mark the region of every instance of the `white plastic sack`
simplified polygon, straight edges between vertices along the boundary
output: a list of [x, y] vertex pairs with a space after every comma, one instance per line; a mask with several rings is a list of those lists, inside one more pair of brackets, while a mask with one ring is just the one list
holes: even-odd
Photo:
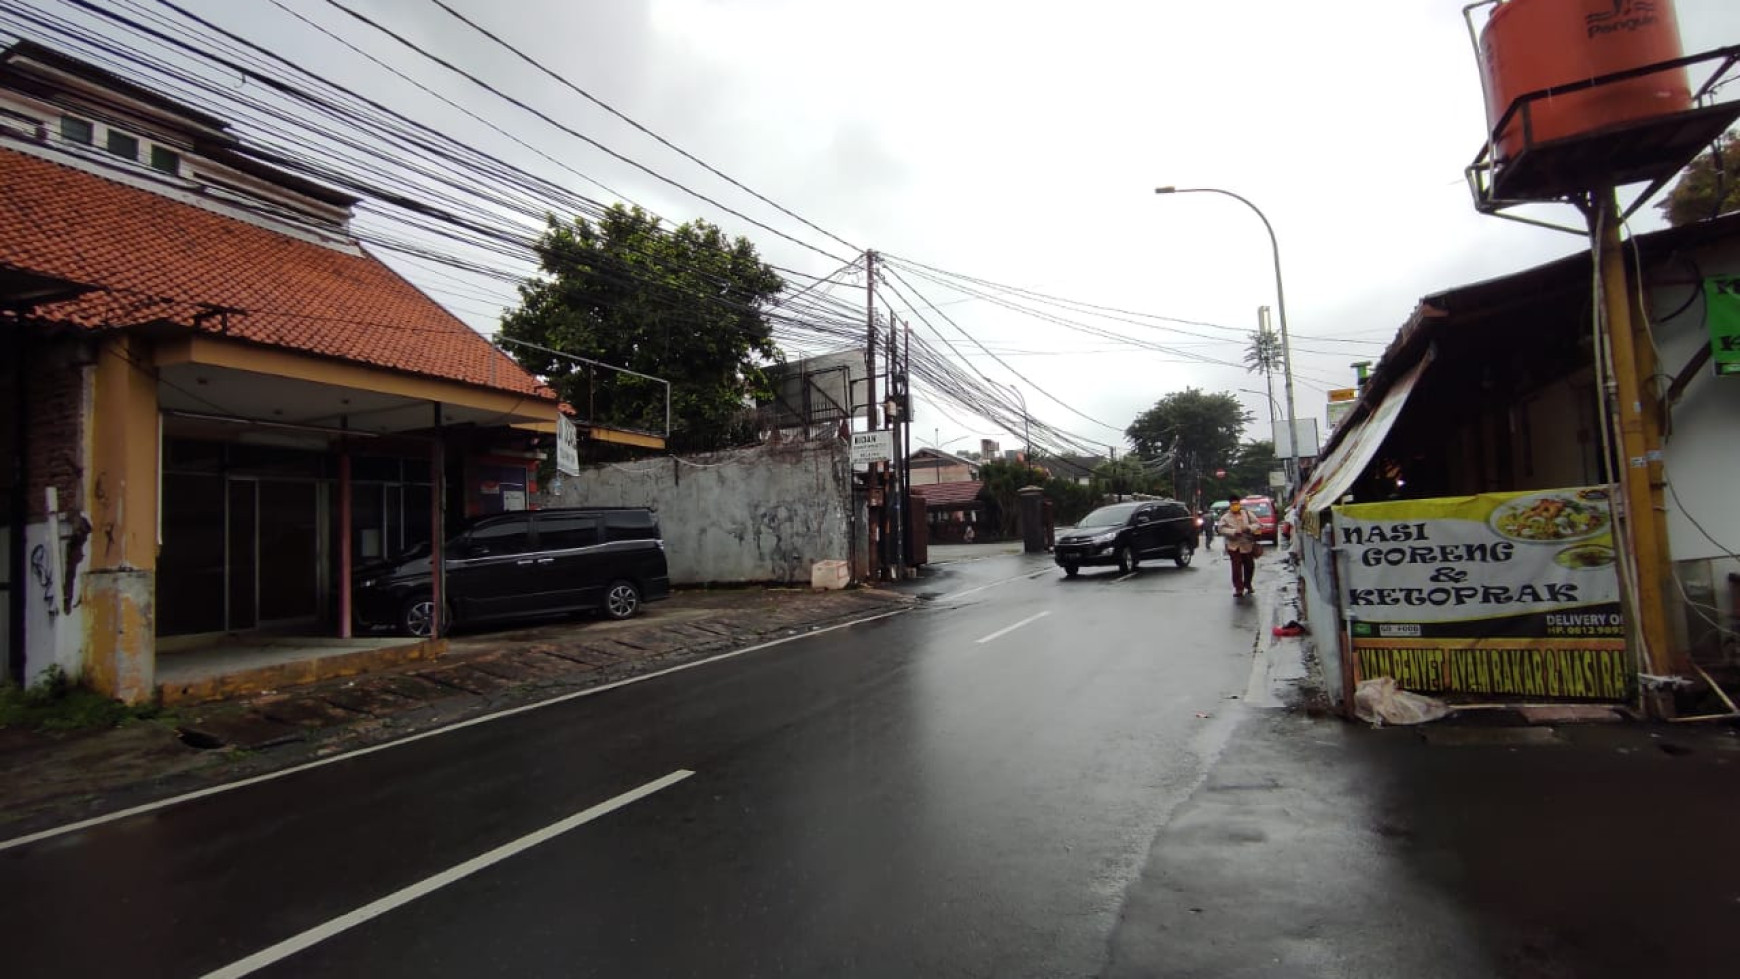
[[1356, 716], [1374, 725], [1411, 725], [1425, 723], [1442, 718], [1449, 712], [1448, 706], [1439, 700], [1399, 689], [1393, 677], [1383, 676], [1361, 681], [1356, 688], [1354, 702]]

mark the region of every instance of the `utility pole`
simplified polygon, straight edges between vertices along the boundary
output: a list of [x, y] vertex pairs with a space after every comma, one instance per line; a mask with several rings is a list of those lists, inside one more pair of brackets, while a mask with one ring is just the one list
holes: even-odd
[[[912, 502], [910, 469], [912, 406], [910, 352], [911, 334], [910, 322], [903, 322], [904, 339], [902, 357], [901, 382], [901, 402], [902, 408], [899, 446], [902, 480], [902, 507], [909, 510]], [[909, 511], [902, 526], [903, 538], [902, 564], [911, 569], [916, 550], [911, 538], [913, 516]]]
[[1674, 674], [1680, 664], [1673, 648], [1665, 607], [1665, 581], [1668, 567], [1661, 449], [1662, 405], [1653, 385], [1658, 370], [1650, 338], [1632, 314], [1635, 297], [1629, 289], [1616, 190], [1608, 188], [1593, 192], [1589, 217], [1602, 293], [1601, 317], [1612, 368], [1608, 391], [1602, 392], [1605, 418], [1616, 416], [1619, 440], [1614, 478], [1620, 486], [1623, 506], [1618, 508], [1634, 581], [1620, 580], [1628, 592], [1647, 670], [1658, 676]]
[[[866, 431], [873, 432], [879, 430], [876, 390], [876, 352], [877, 336], [875, 306], [876, 253], [872, 250], [865, 250], [867, 339], [866, 344]], [[866, 479], [866, 498], [867, 518], [874, 512], [875, 518], [867, 520], [867, 578], [871, 581], [879, 580], [882, 568], [883, 526], [882, 516], [886, 511], [885, 505], [878, 507], [877, 503], [881, 482], [880, 464], [873, 461], [867, 464]]]
[[[1274, 432], [1274, 425], [1277, 418], [1276, 404], [1273, 388], [1272, 367], [1264, 349], [1262, 363], [1264, 374], [1272, 436]], [[1271, 334], [1270, 319], [1270, 306], [1259, 306], [1258, 312], [1259, 328], [1259, 337], [1264, 338]], [[1259, 338], [1259, 345], [1264, 341]]]
[[890, 433], [891, 454], [889, 492], [892, 500], [887, 512], [891, 515], [893, 553], [891, 562], [891, 577], [897, 580], [904, 580], [906, 561], [906, 536], [908, 515], [906, 511], [905, 460], [901, 457], [904, 440], [905, 420], [900, 401], [904, 392], [898, 328], [900, 323], [890, 312], [887, 361], [889, 374], [887, 389], [889, 401], [885, 415], [885, 424]]

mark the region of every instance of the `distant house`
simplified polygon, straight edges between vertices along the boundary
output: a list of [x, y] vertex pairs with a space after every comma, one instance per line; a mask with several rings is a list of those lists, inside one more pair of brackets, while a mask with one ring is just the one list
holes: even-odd
[[348, 229], [353, 198], [262, 162], [217, 119], [80, 62], [25, 41], [0, 54], [0, 393], [11, 417], [0, 429], [0, 497], [8, 501], [0, 552], [8, 555], [4, 640], [9, 678], [30, 683], [54, 665], [103, 692], [131, 701], [150, 698], [159, 680], [159, 650], [196, 639], [261, 631], [329, 637], [349, 635], [349, 581], [352, 565], [427, 542], [467, 515], [525, 507], [556, 417], [551, 390], [359, 245]]
[[1108, 461], [1104, 456], [1071, 454], [1066, 455], [1035, 457], [1035, 464], [1050, 473], [1053, 478], [1063, 479], [1082, 485], [1090, 485], [1094, 471]]
[[913, 452], [909, 458], [910, 482], [915, 487], [945, 483], [957, 483], [977, 480], [979, 476], [979, 462], [932, 448], [923, 448]]
[[969, 480], [920, 485], [915, 482], [912, 488], [913, 495], [924, 500], [931, 541], [941, 543], [963, 541], [967, 527], [977, 527], [976, 534], [984, 534], [985, 506], [980, 498], [982, 483], [977, 480]]

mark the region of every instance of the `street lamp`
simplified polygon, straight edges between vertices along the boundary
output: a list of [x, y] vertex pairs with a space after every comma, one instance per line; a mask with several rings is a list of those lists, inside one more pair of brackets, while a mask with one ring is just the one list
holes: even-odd
[[1156, 188], [1155, 194], [1211, 193], [1233, 198], [1251, 209], [1261, 220], [1270, 238], [1273, 258], [1283, 358], [1286, 415], [1291, 465], [1290, 477], [1296, 485], [1299, 477], [1299, 451], [1293, 377], [1290, 360], [1290, 347], [1280, 258], [1277, 240], [1272, 226], [1264, 213], [1253, 203], [1241, 195], [1220, 188], [1183, 188], [1165, 186]]
[[1278, 420], [1276, 408], [1272, 392], [1266, 392], [1253, 389], [1243, 388], [1236, 389], [1242, 393], [1248, 393], [1265, 398], [1268, 406], [1271, 424]]
[[1016, 395], [1019, 400], [1024, 428], [1024, 456], [1027, 473], [1030, 485], [1033, 478], [1031, 454], [1030, 421], [1023, 393], [1012, 383], [1007, 385]]

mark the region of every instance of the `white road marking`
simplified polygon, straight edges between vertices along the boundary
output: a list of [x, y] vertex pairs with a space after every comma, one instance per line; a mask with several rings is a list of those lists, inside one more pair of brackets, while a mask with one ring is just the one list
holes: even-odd
[[1115, 579], [1115, 582], [1121, 582], [1129, 580], [1137, 576], [1138, 572], [1134, 571], [1131, 571]]
[[201, 789], [0, 842], [0, 852], [32, 843], [261, 783], [428, 739], [497, 720], [716, 663], [799, 640], [905, 613], [911, 608], [901, 608], [765, 642], [704, 659], [499, 711], [399, 739], [338, 754], [276, 771]]
[[1014, 576], [971, 588], [936, 599], [938, 603], [953, 601], [988, 589], [1024, 579], [1029, 579], [1053, 572], [1055, 568], [1049, 566], [1038, 570]]
[[201, 979], [239, 979], [478, 872], [677, 783], [693, 775], [690, 770], [678, 770], [474, 857], [446, 870], [417, 882], [207, 974]]
[[1051, 611], [1043, 611], [1038, 613], [977, 640], [975, 644], [983, 644], [994, 640], [1051, 614]]

